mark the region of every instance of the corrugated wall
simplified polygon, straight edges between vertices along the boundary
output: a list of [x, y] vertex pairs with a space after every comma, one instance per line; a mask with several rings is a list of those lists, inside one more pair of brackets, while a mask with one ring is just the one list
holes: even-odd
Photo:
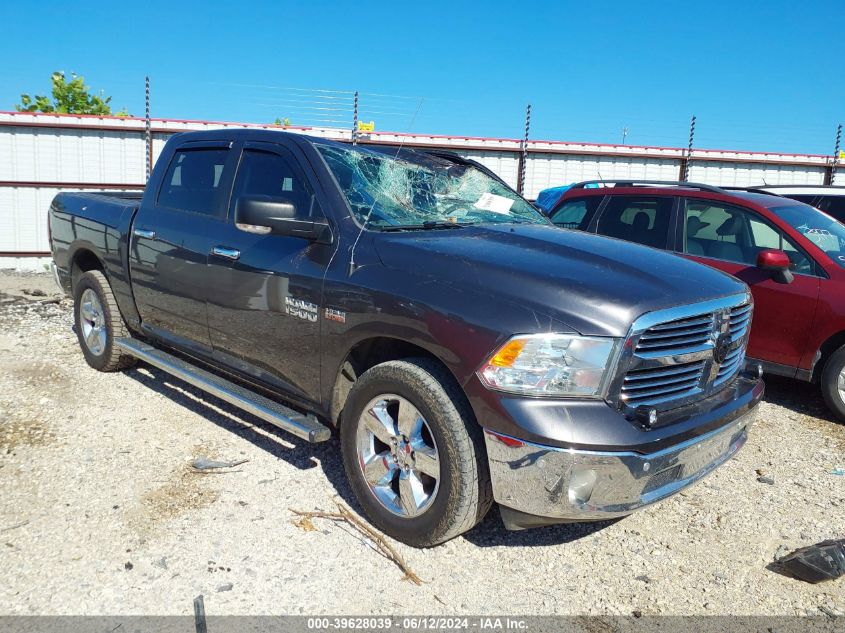
[[[0, 113], [0, 268], [43, 269], [49, 247], [45, 214], [54, 195], [60, 190], [117, 189], [143, 185], [145, 178], [144, 121], [133, 119]], [[677, 181], [685, 154], [683, 149], [534, 141], [530, 141], [525, 169], [525, 195], [533, 199], [544, 188], [585, 180], [623, 178]], [[824, 181], [828, 157], [696, 150], [690, 168], [690, 180], [717, 185], [820, 184]], [[522, 158], [520, 140], [428, 135], [409, 135], [381, 132], [363, 136], [362, 142], [452, 149], [489, 167], [513, 187], [517, 185]], [[169, 135], [180, 131], [221, 128], [268, 127], [238, 123], [154, 120], [153, 155], [156, 159]], [[293, 130], [327, 138], [349, 139], [350, 131], [336, 128], [310, 128]]]

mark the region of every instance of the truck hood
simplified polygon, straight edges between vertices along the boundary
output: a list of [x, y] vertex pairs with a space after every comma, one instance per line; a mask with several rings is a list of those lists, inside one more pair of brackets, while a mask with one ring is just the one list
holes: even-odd
[[377, 252], [384, 266], [408, 272], [410, 293], [414, 283], [439, 283], [486, 294], [504, 309], [519, 307], [534, 313], [532, 332], [547, 329], [539, 315], [565, 323], [579, 334], [624, 337], [636, 318], [650, 311], [722, 297], [747, 291], [745, 284], [722, 272], [665, 252], [625, 241], [543, 225], [487, 224], [454, 229], [378, 234], [375, 239]]

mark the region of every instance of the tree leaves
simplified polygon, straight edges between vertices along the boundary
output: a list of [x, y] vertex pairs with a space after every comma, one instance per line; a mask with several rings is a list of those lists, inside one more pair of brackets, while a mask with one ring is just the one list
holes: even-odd
[[[110, 106], [111, 96], [106, 97], [101, 90], [99, 95], [90, 93], [90, 87], [84, 84], [84, 77], [71, 72], [71, 78], [68, 82], [64, 72], [56, 71], [51, 75], [52, 89], [52, 101], [48, 97], [41, 95], [32, 96], [28, 94], [21, 94], [21, 103], [14, 106], [18, 112], [35, 112], [69, 114], [80, 114], [111, 115], [112, 111]], [[119, 114], [123, 116], [129, 116], [124, 107]]]

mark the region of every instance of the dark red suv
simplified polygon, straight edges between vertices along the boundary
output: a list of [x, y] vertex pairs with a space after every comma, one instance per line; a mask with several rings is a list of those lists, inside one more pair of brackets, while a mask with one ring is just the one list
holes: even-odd
[[748, 351], [749, 359], [760, 361], [766, 372], [819, 383], [826, 403], [839, 418], [845, 421], [845, 226], [812, 206], [773, 194], [752, 190], [729, 190], [691, 183], [669, 183], [642, 181], [594, 181], [571, 186], [554, 206], [549, 214], [555, 225], [592, 232], [671, 251], [734, 275], [749, 285], [756, 303]]

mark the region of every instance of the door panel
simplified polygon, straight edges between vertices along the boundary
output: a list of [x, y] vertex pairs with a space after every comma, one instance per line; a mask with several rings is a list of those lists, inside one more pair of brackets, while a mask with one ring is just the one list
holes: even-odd
[[134, 220], [130, 237], [129, 263], [135, 300], [143, 327], [147, 332], [182, 347], [210, 354], [211, 344], [207, 325], [206, 296], [208, 291], [207, 262], [208, 254], [225, 219], [224, 192], [228, 189], [225, 185], [224, 170], [230, 154], [227, 144], [206, 144], [177, 149], [171, 158], [156, 200], [142, 205]]
[[[821, 281], [814, 273], [814, 261], [777, 229], [751, 210], [712, 201], [698, 200], [687, 200], [685, 205], [684, 242], [685, 256], [733, 275], [749, 285], [755, 302], [753, 321], [747, 353], [749, 357], [794, 367], [799, 365], [817, 307]], [[794, 280], [790, 284], [775, 283], [770, 272], [756, 267], [756, 256], [763, 248], [777, 248], [787, 252], [793, 265]]]
[[[130, 267], [134, 297], [144, 329], [161, 338], [176, 340], [190, 347], [210, 350], [206, 309], [206, 277], [207, 255], [213, 243], [215, 234], [223, 224], [218, 220], [196, 216], [189, 216], [154, 207], [141, 207], [134, 222], [135, 231], [130, 237]], [[144, 236], [143, 231], [149, 231], [153, 234]]]
[[783, 284], [772, 281], [770, 272], [755, 267], [703, 257], [686, 256], [695, 260], [731, 274], [748, 284], [752, 292], [755, 304], [752, 326], [747, 355], [756, 359], [797, 367], [800, 361], [814, 316], [819, 294], [819, 278], [795, 273], [793, 283]]
[[214, 285], [209, 291], [207, 307], [210, 336], [215, 359], [240, 372], [305, 399], [319, 392], [319, 341], [323, 279], [335, 246], [315, 243], [302, 238], [279, 235], [261, 235], [244, 231], [235, 226], [234, 210], [239, 195], [263, 195], [283, 198], [296, 206], [297, 216], [308, 217], [321, 214], [311, 187], [293, 153], [274, 144], [247, 143], [242, 154], [232, 196], [229, 221], [217, 235], [215, 246], [237, 252], [236, 258], [211, 254], [208, 261]]

